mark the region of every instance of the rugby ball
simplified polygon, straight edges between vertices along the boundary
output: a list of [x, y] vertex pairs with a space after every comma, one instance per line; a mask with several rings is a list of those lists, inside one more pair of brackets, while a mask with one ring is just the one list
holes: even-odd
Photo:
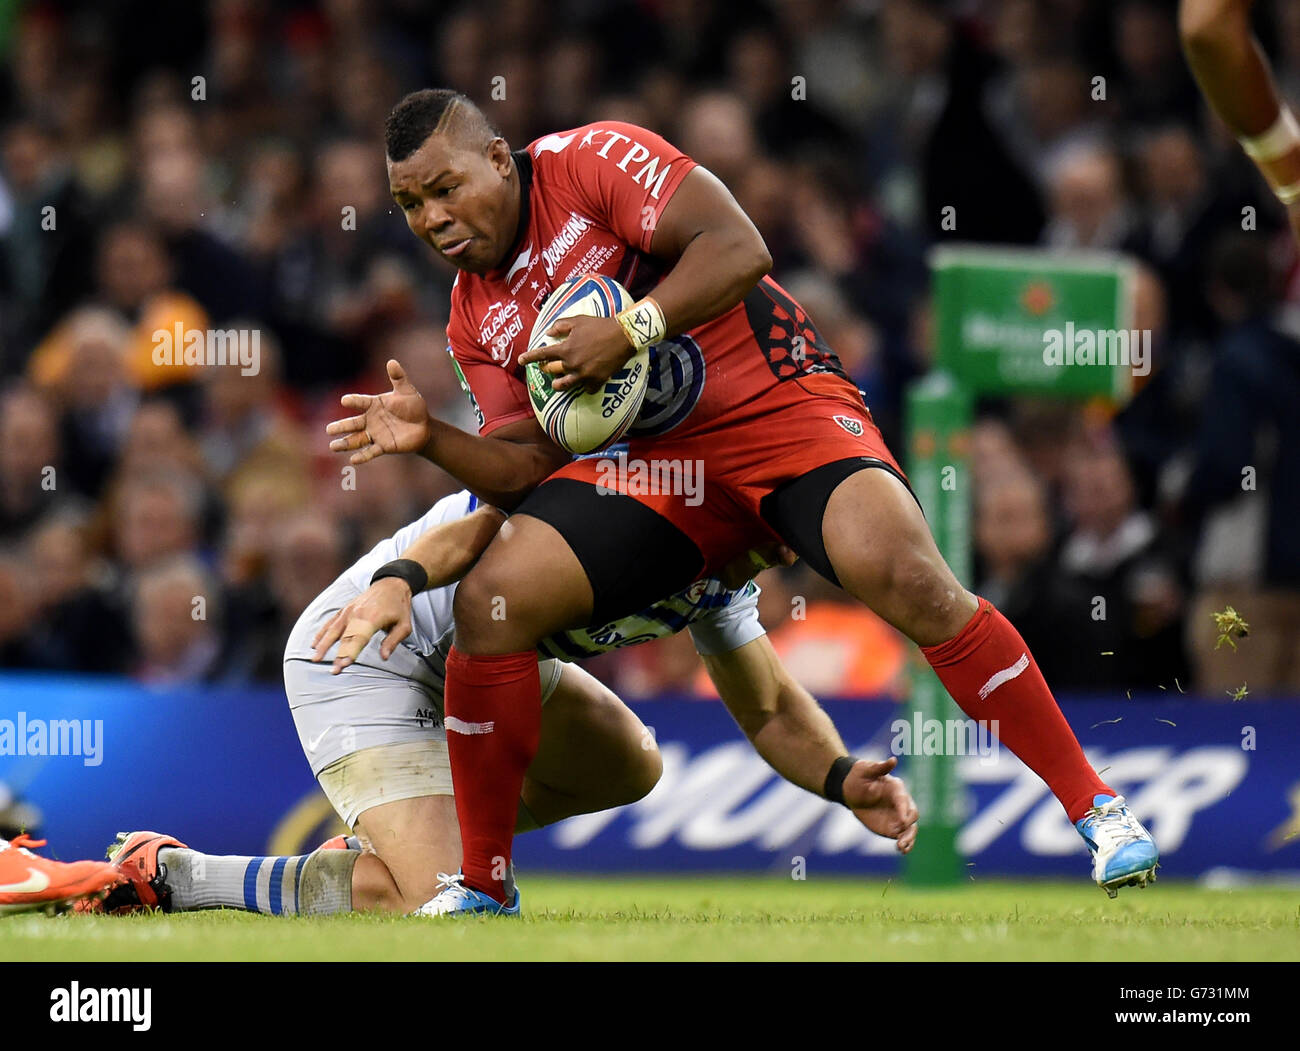
[[[649, 351], [645, 348], [629, 359], [597, 392], [589, 394], [577, 387], [557, 392], [552, 387], [553, 378], [537, 362], [525, 365], [525, 376], [531, 404], [542, 427], [556, 444], [575, 454], [590, 453], [622, 437], [639, 414], [647, 387], [649, 368]], [[611, 278], [594, 274], [581, 276], [558, 287], [545, 301], [530, 335], [528, 349], [551, 346], [563, 340], [546, 337], [547, 331], [563, 318], [579, 316], [612, 317], [634, 304], [630, 293]]]

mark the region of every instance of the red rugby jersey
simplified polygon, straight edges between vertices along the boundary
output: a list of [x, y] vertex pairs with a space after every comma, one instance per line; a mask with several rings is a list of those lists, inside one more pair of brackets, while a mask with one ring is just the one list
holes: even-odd
[[[448, 333], [452, 352], [476, 403], [482, 434], [533, 414], [518, 357], [524, 351], [541, 305], [555, 287], [584, 273], [598, 273], [617, 279], [637, 299], [652, 292], [669, 267], [648, 253], [657, 219], [695, 162], [653, 132], [623, 122], [603, 121], [540, 138], [515, 154], [523, 195], [521, 234], [500, 269], [482, 276], [460, 271], [453, 289]], [[862, 409], [860, 395], [799, 305], [767, 276], [742, 302], [717, 318], [654, 347], [646, 401], [629, 437], [649, 438], [672, 431], [675, 439], [766, 412], [773, 400], [761, 396], [789, 387], [789, 394], [824, 393]]]

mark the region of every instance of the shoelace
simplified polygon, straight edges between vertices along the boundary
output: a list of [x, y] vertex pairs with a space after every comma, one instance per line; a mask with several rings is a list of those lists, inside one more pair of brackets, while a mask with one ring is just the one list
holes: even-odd
[[21, 850], [36, 849], [46, 846], [47, 841], [43, 839], [38, 840], [31, 837], [25, 833], [21, 833], [13, 839], [9, 841], [9, 845]]
[[1131, 813], [1125, 806], [1123, 797], [1119, 796], [1102, 806], [1090, 809], [1087, 813], [1088, 818], [1095, 819], [1089, 830], [1095, 839], [1107, 841], [1105, 845], [1116, 847], [1145, 839], [1144, 833]]
[[439, 893], [454, 889], [459, 894], [464, 895], [468, 893], [468, 889], [463, 884], [464, 874], [459, 872], [453, 875], [445, 873], [437, 873], [436, 877], [439, 883], [443, 885], [444, 891]]

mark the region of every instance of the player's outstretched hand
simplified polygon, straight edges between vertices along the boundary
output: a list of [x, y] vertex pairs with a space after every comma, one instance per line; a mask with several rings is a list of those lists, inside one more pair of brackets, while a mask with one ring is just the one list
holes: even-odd
[[411, 587], [402, 579], [387, 577], [373, 583], [364, 592], [341, 609], [317, 634], [313, 641], [313, 661], [322, 661], [334, 642], [340, 643], [332, 665], [332, 674], [338, 674], [357, 659], [377, 630], [388, 633], [380, 646], [380, 655], [385, 661], [391, 656], [399, 643], [411, 633]]
[[598, 391], [605, 382], [633, 356], [632, 348], [620, 323], [613, 318], [573, 317], [560, 320], [548, 330], [547, 335], [562, 342], [526, 351], [518, 360], [520, 365], [538, 361], [546, 373], [560, 377], [551, 384], [556, 392], [575, 387], [584, 388], [589, 394]]
[[903, 781], [889, 773], [897, 766], [897, 759], [892, 757], [882, 763], [861, 759], [851, 768], [843, 784], [844, 799], [859, 820], [870, 830], [880, 835], [896, 840], [898, 852], [905, 854], [911, 850], [916, 838], [918, 810]]
[[331, 422], [326, 428], [326, 433], [334, 438], [329, 449], [338, 452], [352, 452], [350, 463], [358, 466], [386, 453], [402, 453], [419, 452], [429, 442], [430, 426], [427, 405], [419, 391], [412, 385], [398, 361], [388, 360], [387, 371], [393, 390], [389, 393], [380, 395], [346, 394], [341, 399], [342, 406], [360, 414]]

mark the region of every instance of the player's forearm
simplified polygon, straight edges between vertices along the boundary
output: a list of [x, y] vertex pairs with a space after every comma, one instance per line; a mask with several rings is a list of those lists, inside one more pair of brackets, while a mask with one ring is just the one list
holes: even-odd
[[1254, 0], [1184, 0], [1180, 15], [1180, 31], [1190, 66], [1210, 105], [1239, 140], [1278, 198], [1290, 209], [1295, 224], [1300, 200], [1300, 127], [1291, 111], [1280, 103], [1269, 65], [1249, 24], [1249, 12]]
[[1180, 13], [1180, 32], [1190, 67], [1211, 106], [1236, 137], [1256, 136], [1264, 132], [1277, 119], [1279, 109], [1277, 94], [1267, 62], [1252, 31], [1249, 19], [1251, 0], [1184, 0]]
[[704, 230], [691, 240], [672, 269], [651, 294], [663, 311], [668, 336], [679, 334], [720, 316], [740, 302], [771, 269], [772, 261], [760, 235], [751, 226], [749, 230]]
[[764, 759], [787, 780], [820, 796], [833, 761], [846, 753], [846, 748], [831, 719], [808, 692], [796, 683], [780, 663], [765, 636], [731, 653], [703, 658], [719, 694], [744, 733]]
[[430, 418], [430, 439], [420, 452], [422, 456], [449, 473], [484, 502], [507, 511], [511, 510], [559, 465], [555, 457], [536, 446], [469, 434], [442, 421]]
[[506, 517], [494, 507], [485, 506], [462, 518], [434, 526], [423, 534], [402, 553], [402, 557], [418, 562], [428, 575], [427, 590], [443, 587], [459, 580], [465, 575], [498, 532]]

